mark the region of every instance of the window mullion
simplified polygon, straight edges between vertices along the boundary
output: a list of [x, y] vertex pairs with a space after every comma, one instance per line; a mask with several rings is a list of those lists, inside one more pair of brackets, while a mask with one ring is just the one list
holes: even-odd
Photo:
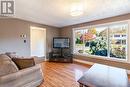
[[107, 55], [109, 59], [110, 57], [110, 37], [109, 30], [110, 32], [110, 27], [108, 25], [107, 33], [107, 37], [108, 41], [107, 39], [108, 46], [107, 44], [108, 48], [107, 46], [108, 50], [108, 55]]

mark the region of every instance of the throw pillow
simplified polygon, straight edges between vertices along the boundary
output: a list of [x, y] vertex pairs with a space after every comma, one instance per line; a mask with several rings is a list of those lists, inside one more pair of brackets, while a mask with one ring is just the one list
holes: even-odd
[[12, 59], [18, 67], [20, 69], [22, 69], [34, 66], [35, 64], [34, 58], [27, 59], [23, 58], [25, 59], [16, 58], [12, 58]]

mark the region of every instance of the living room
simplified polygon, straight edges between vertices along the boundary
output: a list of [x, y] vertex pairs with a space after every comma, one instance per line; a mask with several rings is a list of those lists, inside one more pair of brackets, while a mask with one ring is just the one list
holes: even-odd
[[46, 0], [32, 0], [0, 0], [0, 50], [0, 87], [130, 87], [129, 78], [130, 80], [130, 45], [130, 28], [129, 30], [130, 22], [130, 1], [128, 0], [92, 0], [52, 0], [54, 1]]

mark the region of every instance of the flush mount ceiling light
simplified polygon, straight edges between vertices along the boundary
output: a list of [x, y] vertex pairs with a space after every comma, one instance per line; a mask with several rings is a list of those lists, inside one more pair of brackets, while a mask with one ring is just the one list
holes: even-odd
[[83, 5], [82, 4], [77, 2], [78, 3], [73, 3], [71, 6], [70, 11], [70, 15], [73, 16], [79, 16], [83, 14]]

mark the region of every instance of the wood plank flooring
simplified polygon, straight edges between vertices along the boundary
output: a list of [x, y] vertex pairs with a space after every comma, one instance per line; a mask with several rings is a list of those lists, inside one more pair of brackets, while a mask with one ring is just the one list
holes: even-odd
[[[86, 71], [92, 66], [88, 65], [83, 65], [76, 63], [70, 64], [72, 63], [58, 63], [48, 62], [45, 62], [41, 63], [41, 65], [43, 70], [44, 78], [44, 82], [38, 87], [79, 87], [79, 83], [78, 85], [77, 81], [85, 72]], [[128, 75], [129, 79], [130, 81], [130, 75]]]
[[47, 62], [43, 62], [41, 65], [43, 70], [44, 78], [44, 82], [38, 87], [79, 87], [79, 83], [78, 85], [77, 81], [84, 73], [86, 71], [92, 66], [88, 65], [84, 66], [83, 65], [72, 63], [74, 64], [68, 63], [59, 63]]

